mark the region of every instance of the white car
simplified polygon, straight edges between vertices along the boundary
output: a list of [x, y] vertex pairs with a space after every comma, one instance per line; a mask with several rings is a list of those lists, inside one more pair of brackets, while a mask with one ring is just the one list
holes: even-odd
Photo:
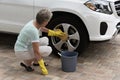
[[84, 50], [90, 41], [100, 41], [109, 40], [113, 38], [117, 33], [119, 29], [120, 25], [120, 0], [0, 0], [0, 32], [6, 32], [19, 33], [22, 28], [24, 25], [26, 23], [32, 19], [34, 19], [37, 12], [42, 8], [46, 7], [51, 9], [53, 13], [53, 17], [50, 22], [48, 26], [49, 28], [54, 29], [58, 28], [67, 33], [68, 33], [68, 39], [65, 41], [60, 40], [59, 38], [53, 37], [50, 38], [50, 42], [54, 49], [54, 51], [61, 51], [63, 50], [76, 51], [80, 52]]

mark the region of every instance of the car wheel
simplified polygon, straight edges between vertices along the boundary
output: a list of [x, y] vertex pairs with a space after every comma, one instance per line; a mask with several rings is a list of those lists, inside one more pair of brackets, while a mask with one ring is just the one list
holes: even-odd
[[53, 53], [58, 53], [58, 51], [67, 51], [65, 50], [70, 51], [78, 51], [80, 53], [87, 47], [88, 43], [88, 37], [87, 32], [83, 24], [79, 22], [80, 21], [73, 17], [69, 17], [65, 16], [67, 17], [61, 17], [53, 18], [50, 22], [48, 26], [49, 28], [54, 29], [60, 29], [64, 32], [68, 34], [68, 36], [67, 40], [63, 41], [59, 38], [57, 37], [50, 37], [50, 45], [51, 45], [53, 49]]

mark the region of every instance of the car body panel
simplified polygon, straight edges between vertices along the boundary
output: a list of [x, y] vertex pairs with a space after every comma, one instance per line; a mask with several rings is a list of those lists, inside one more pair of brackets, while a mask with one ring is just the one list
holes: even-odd
[[23, 0], [2, 0], [2, 1], [0, 0], [0, 12], [1, 10], [0, 15], [0, 31], [10, 32], [14, 32], [17, 33], [21, 30], [22, 26], [30, 20], [33, 19], [33, 0], [26, 0], [26, 2]]
[[[19, 0], [21, 1], [13, 0], [1, 0], [0, 3], [0, 8], [1, 12], [0, 19], [0, 31], [11, 32], [15, 33], [19, 33], [19, 32], [22, 28], [24, 24], [28, 22], [29, 20], [34, 19], [36, 14], [41, 8], [45, 8], [46, 7], [51, 9], [53, 13], [54, 12], [58, 11], [62, 12], [71, 13], [77, 16], [83, 21], [88, 32], [90, 41], [101, 41], [105, 40], [112, 39], [113, 36], [117, 30], [116, 25], [120, 22], [120, 18], [116, 13], [114, 5], [114, 3], [112, 3], [116, 0], [107, 0], [110, 1], [111, 7], [113, 11], [113, 15], [112, 13], [111, 15], [97, 12], [91, 10], [84, 5], [85, 2], [89, 0], [57, 0]], [[100, 35], [100, 23], [102, 22], [106, 22], [108, 25], [108, 29], [105, 35]]]

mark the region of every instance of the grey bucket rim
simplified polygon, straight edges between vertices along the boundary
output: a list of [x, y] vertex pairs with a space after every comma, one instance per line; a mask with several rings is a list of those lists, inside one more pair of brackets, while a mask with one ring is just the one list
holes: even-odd
[[[78, 52], [74, 51], [62, 51], [60, 55], [61, 57], [72, 58], [78, 56]], [[65, 52], [72, 53], [74, 52], [75, 55], [69, 56], [62, 55], [65, 53], [67, 53]]]

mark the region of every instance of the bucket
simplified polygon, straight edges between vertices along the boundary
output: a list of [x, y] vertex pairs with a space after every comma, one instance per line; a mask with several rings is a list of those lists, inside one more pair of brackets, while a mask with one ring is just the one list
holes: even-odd
[[65, 51], [61, 52], [61, 58], [62, 70], [65, 72], [74, 72], [76, 69], [77, 61], [78, 53], [76, 52]]

